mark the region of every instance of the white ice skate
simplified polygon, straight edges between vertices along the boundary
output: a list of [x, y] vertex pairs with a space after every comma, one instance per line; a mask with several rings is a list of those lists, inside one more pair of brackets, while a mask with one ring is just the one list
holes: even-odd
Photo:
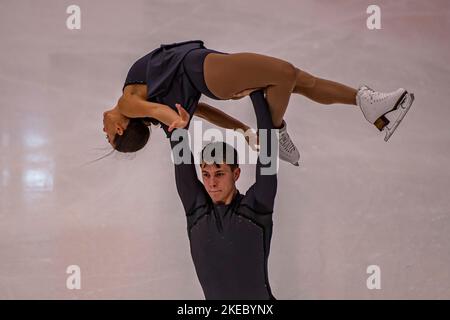
[[[367, 86], [363, 85], [358, 90], [356, 98], [357, 104], [361, 109], [366, 119], [377, 127], [381, 131], [387, 131], [384, 140], [388, 141], [403, 119], [410, 108], [414, 100], [414, 94], [408, 93], [406, 89], [401, 88], [395, 91], [388, 93], [377, 92]], [[398, 114], [396, 114], [396, 118], [391, 126], [389, 126], [390, 120], [385, 116], [388, 114], [397, 110], [398, 110]]]
[[300, 154], [296, 147], [291, 140], [287, 132], [287, 124], [283, 119], [282, 126], [279, 130], [279, 158], [292, 164], [296, 166], [300, 166], [298, 162], [300, 158]]

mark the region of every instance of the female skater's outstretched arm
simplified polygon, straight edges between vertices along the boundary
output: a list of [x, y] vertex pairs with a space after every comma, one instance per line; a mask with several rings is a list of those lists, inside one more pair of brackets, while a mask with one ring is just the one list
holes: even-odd
[[[104, 113], [104, 126], [103, 130], [107, 135], [107, 139], [114, 148], [117, 141], [117, 136], [121, 137], [123, 133], [133, 120], [138, 120], [131, 125], [142, 127], [141, 131], [144, 135], [148, 130], [141, 120], [144, 118], [153, 118], [168, 125], [171, 131], [175, 128], [184, 128], [189, 121], [189, 115], [184, 116], [177, 107], [178, 113], [167, 106], [162, 104], [147, 101], [136, 95], [131, 94], [122, 96], [114, 108]], [[241, 130], [245, 135], [246, 140], [252, 149], [256, 150], [257, 148], [255, 133], [250, 130], [250, 127], [235, 118], [228, 115], [220, 110], [200, 101], [194, 114], [203, 119], [215, 125], [226, 129]], [[144, 138], [143, 145], [146, 142]]]
[[[154, 118], [170, 127], [169, 131], [171, 131], [175, 128], [184, 128], [187, 124], [181, 117], [179, 113], [176, 112], [168, 106], [161, 104], [147, 101], [135, 95], [123, 95], [118, 102], [118, 109], [120, 113], [129, 118], [140, 118], [147, 117]], [[220, 110], [200, 101], [194, 114], [203, 119], [213, 124], [226, 129], [231, 129], [235, 130], [240, 129], [245, 132], [250, 128], [240, 121], [232, 117]]]
[[148, 117], [156, 119], [170, 127], [169, 131], [171, 131], [175, 128], [183, 128], [188, 124], [181, 118], [180, 114], [179, 114], [169, 107], [163, 104], [156, 103], [147, 101], [136, 95], [131, 94], [127, 95], [124, 94], [119, 98], [117, 106], [120, 113], [126, 117], [131, 118], [139, 118]]
[[239, 132], [243, 134], [247, 142], [252, 149], [256, 151], [259, 149], [259, 145], [258, 138], [257, 134], [248, 126], [235, 118], [220, 110], [210, 105], [203, 102], [199, 102], [194, 115], [195, 115], [219, 127], [226, 129], [239, 130]]
[[224, 112], [210, 105], [203, 102], [199, 102], [194, 114], [199, 117], [219, 127], [236, 130], [239, 129], [243, 130], [244, 132], [248, 130], [249, 126], [236, 119]]

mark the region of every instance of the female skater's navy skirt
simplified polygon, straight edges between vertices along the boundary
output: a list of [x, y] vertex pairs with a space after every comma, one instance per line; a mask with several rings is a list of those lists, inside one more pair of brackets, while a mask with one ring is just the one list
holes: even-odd
[[205, 81], [204, 76], [204, 61], [206, 57], [209, 53], [213, 53], [228, 54], [225, 53], [205, 48], [201, 48], [199, 49], [195, 49], [191, 51], [184, 57], [183, 62], [186, 74], [191, 82], [194, 86], [200, 93], [205, 95], [212, 99], [219, 100], [223, 100], [215, 96], [208, 88]]
[[[210, 53], [228, 54], [225, 53], [206, 48], [200, 48], [198, 49], [194, 49], [187, 53], [183, 60], [183, 63], [186, 75], [195, 88], [202, 94], [216, 100], [222, 100], [214, 95], [207, 87], [204, 77], [203, 67], [206, 56]], [[147, 54], [139, 59], [133, 64], [128, 73], [124, 84], [122, 90], [129, 84], [146, 84], [147, 80], [147, 65], [150, 54]]]
[[[163, 45], [137, 60], [132, 66], [128, 73], [122, 91], [128, 84], [147, 84], [148, 92], [146, 100], [161, 103], [167, 105], [176, 111], [175, 104], [180, 103], [186, 110], [192, 118], [195, 112], [201, 93], [215, 100], [224, 100], [215, 96], [207, 87], [204, 77], [203, 67], [206, 56], [210, 53], [228, 54], [211, 49], [205, 48], [202, 41], [196, 40], [168, 45]], [[167, 126], [161, 125], [169, 137]], [[155, 119], [150, 119], [155, 124], [159, 122]]]

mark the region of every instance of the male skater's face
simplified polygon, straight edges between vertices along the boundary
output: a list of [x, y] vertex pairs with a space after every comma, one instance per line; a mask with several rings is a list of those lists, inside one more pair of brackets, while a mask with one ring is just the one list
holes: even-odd
[[204, 161], [201, 165], [203, 183], [209, 195], [215, 204], [220, 203], [229, 204], [234, 196], [236, 189], [235, 183], [239, 177], [240, 173], [240, 168], [235, 168], [233, 171], [230, 166], [226, 164], [206, 164]]

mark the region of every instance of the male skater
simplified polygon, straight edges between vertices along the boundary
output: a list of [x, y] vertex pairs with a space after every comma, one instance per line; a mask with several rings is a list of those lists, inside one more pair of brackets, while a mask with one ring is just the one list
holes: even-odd
[[[269, 283], [267, 266], [272, 232], [272, 217], [277, 187], [277, 158], [278, 142], [268, 106], [262, 90], [253, 92], [250, 96], [255, 110], [261, 145], [256, 168], [256, 181], [243, 196], [235, 186], [240, 174], [236, 149], [223, 142], [215, 142], [206, 146], [201, 153], [201, 166], [203, 185], [198, 179], [192, 154], [189, 148], [189, 143], [186, 129], [176, 129], [173, 133], [182, 138], [181, 142], [171, 140], [174, 159], [183, 158], [188, 161], [178, 164], [175, 159], [175, 174], [177, 189], [185, 210], [187, 221], [187, 228], [193, 262], [206, 299], [274, 299]], [[267, 133], [267, 139], [264, 139], [263, 132]]]

